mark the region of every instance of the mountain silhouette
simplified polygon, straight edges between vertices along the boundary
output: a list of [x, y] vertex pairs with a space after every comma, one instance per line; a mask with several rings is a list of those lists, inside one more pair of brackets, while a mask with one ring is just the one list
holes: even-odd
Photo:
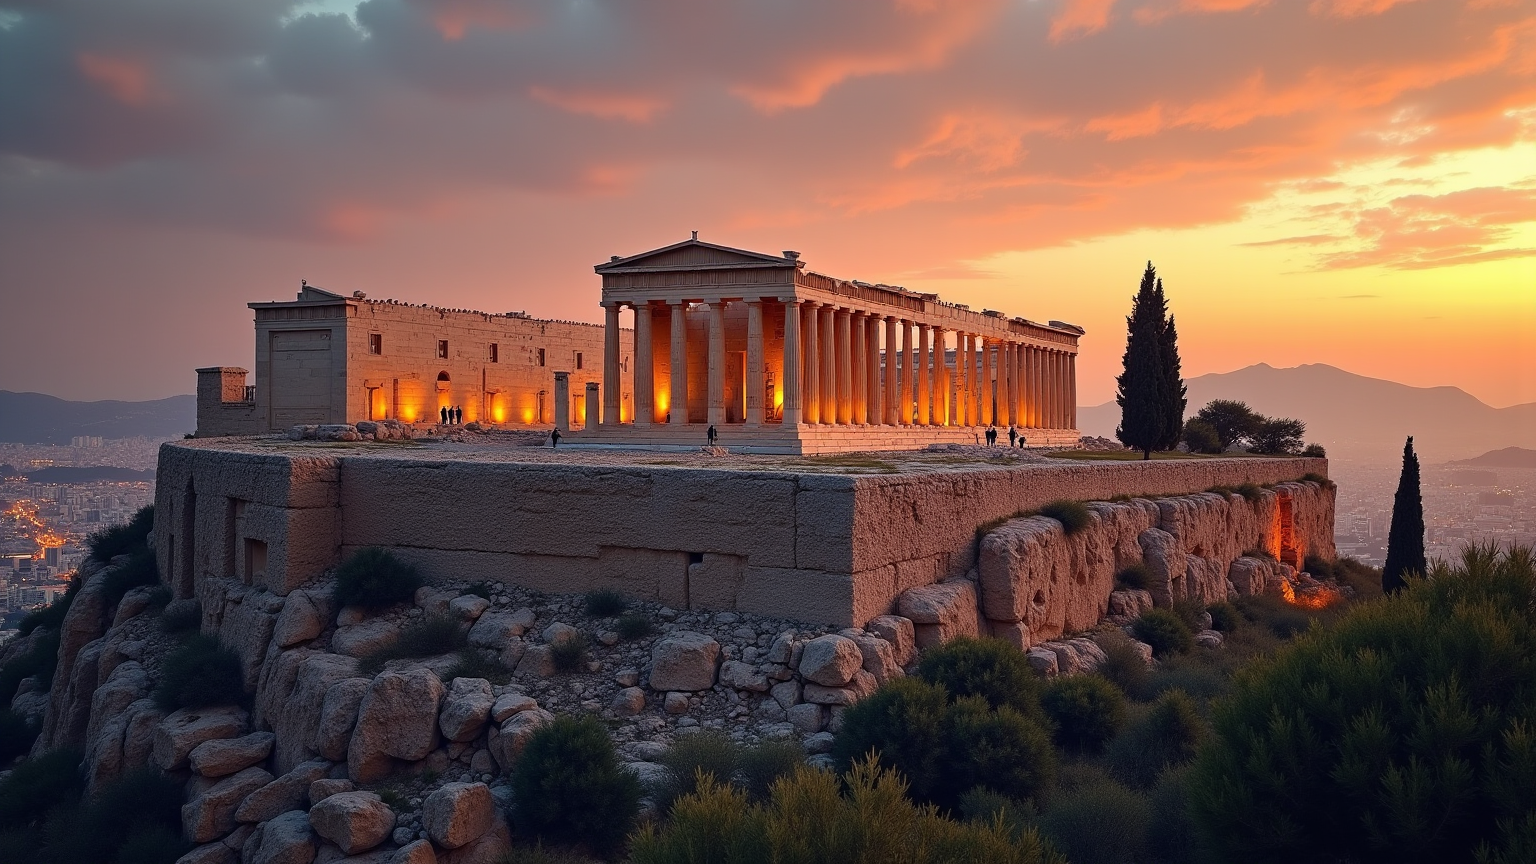
[[[1188, 417], [1215, 398], [1241, 400], [1262, 414], [1300, 419], [1307, 423], [1306, 441], [1323, 444], [1331, 455], [1372, 456], [1395, 447], [1399, 453], [1406, 435], [1414, 435], [1416, 450], [1425, 458], [1437, 461], [1466, 458], [1494, 449], [1515, 446], [1536, 447], [1536, 402], [1495, 409], [1455, 386], [1419, 387], [1359, 375], [1323, 363], [1279, 369], [1263, 363], [1224, 373], [1212, 373], [1188, 379]], [[1084, 434], [1113, 438], [1120, 412], [1114, 401], [1079, 409], [1079, 425]]]
[[194, 430], [196, 425], [196, 398], [191, 395], [176, 396], [158, 400], [135, 402], [110, 400], [85, 402], [64, 400], [44, 393], [0, 391], [0, 441], [12, 443], [41, 444], [68, 444], [73, 436], [176, 438]]
[[1459, 467], [1520, 468], [1536, 468], [1536, 450], [1517, 447], [1508, 447], [1486, 453], [1470, 459], [1455, 461], [1449, 464]]

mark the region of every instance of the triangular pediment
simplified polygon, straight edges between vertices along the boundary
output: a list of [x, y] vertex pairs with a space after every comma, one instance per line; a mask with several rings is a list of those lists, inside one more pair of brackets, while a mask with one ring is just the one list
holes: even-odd
[[642, 270], [704, 269], [752, 267], [797, 267], [798, 260], [782, 256], [748, 251], [695, 240], [688, 240], [680, 243], [631, 256], [615, 259], [595, 267], [598, 274]]

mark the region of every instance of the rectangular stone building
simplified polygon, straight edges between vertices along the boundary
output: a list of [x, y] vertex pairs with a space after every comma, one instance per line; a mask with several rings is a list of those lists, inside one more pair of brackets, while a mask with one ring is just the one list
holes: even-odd
[[[460, 407], [464, 422], [552, 426], [556, 417], [557, 373], [569, 381], [568, 416], [578, 425], [586, 424], [586, 385], [601, 382], [604, 345], [604, 328], [584, 323], [535, 319], [518, 312], [495, 314], [368, 298], [361, 291], [348, 298], [305, 284], [294, 302], [251, 302], [256, 328], [255, 382], [248, 386], [243, 367], [198, 368], [198, 437], [263, 434], [302, 424], [335, 424], [388, 419], [411, 423], [438, 423], [442, 407]], [[632, 332], [617, 336], [617, 374], [612, 380], [619, 414], [631, 413], [630, 362]]]

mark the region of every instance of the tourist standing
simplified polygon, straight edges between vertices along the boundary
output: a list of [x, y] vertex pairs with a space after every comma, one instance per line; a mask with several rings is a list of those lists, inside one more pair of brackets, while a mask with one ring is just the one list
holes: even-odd
[[552, 429], [550, 437], [552, 449], [558, 449], [558, 443], [561, 437], [560, 431], [557, 429]]
[[1010, 425], [1008, 431], [1010, 443], [1010, 448], [1015, 447], [1017, 440], [1017, 432], [1014, 426]]
[[455, 417], [454, 420], [454, 425], [462, 425], [462, 406], [456, 406], [454, 410]]
[[706, 433], [708, 445], [711, 447], [715, 446], [717, 438], [717, 431], [715, 426], [712, 423], [708, 428]]
[[447, 406], [442, 406], [440, 409], [440, 425], [448, 425], [448, 410]]

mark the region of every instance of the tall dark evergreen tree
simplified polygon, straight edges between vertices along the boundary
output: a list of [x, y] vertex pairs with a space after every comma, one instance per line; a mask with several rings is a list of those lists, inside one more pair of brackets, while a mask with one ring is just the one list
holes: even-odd
[[1383, 589], [1388, 593], [1395, 593], [1406, 586], [1405, 576], [1410, 572], [1422, 574], [1427, 568], [1424, 541], [1424, 522], [1418, 459], [1413, 449], [1413, 439], [1410, 435], [1405, 444], [1401, 476], [1395, 495], [1385, 563], [1382, 578]]
[[1155, 269], [1149, 261], [1131, 312], [1127, 319], [1128, 339], [1123, 361], [1124, 372], [1117, 378], [1117, 404], [1122, 408], [1122, 420], [1116, 435], [1125, 446], [1141, 450], [1146, 460], [1154, 450], [1166, 450], [1175, 447], [1182, 431], [1186, 391], [1182, 380], [1174, 320], [1169, 314], [1161, 280], [1157, 278]]

